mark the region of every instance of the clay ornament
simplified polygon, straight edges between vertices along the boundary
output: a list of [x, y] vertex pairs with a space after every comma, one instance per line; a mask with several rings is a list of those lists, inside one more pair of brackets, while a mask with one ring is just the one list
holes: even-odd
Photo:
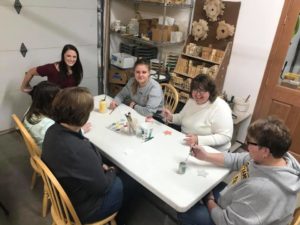
[[233, 36], [235, 29], [235, 27], [234, 26], [227, 23], [223, 20], [224, 21], [219, 22], [216, 32], [217, 33], [216, 38], [217, 40], [224, 39], [230, 36]]
[[205, 40], [207, 38], [207, 34], [208, 30], [209, 30], [207, 21], [203, 20], [204, 19], [199, 19], [199, 22], [195, 21], [193, 21], [192, 26], [192, 34], [195, 40], [196, 41], [200, 40], [198, 39]]
[[223, 15], [225, 6], [222, 0], [206, 0], [203, 8], [206, 13], [206, 15], [209, 19], [211, 21], [217, 21], [218, 17], [218, 16]]

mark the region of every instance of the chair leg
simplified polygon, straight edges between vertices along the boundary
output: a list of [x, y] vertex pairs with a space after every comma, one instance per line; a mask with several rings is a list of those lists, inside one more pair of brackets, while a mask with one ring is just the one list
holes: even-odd
[[42, 205], [42, 217], [46, 217], [48, 208], [49, 197], [47, 192], [44, 186], [44, 191]]
[[37, 174], [36, 171], [33, 171], [31, 184], [30, 189], [32, 190], [34, 187], [36, 182], [36, 178]]

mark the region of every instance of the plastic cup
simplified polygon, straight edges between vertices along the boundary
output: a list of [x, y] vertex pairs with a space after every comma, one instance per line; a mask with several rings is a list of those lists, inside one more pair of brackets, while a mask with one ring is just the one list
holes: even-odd
[[106, 112], [107, 105], [106, 107], [106, 101], [105, 100], [101, 100], [99, 103], [99, 112], [102, 113]]
[[187, 168], [186, 162], [180, 162], [179, 165], [178, 170], [178, 174], [184, 174], [186, 170], [186, 166]]

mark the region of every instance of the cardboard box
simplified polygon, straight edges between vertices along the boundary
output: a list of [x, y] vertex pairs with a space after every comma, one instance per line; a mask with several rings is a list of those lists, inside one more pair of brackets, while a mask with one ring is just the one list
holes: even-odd
[[115, 67], [111, 67], [109, 71], [109, 83], [116, 84], [121, 84], [125, 85], [133, 74], [133, 70], [131, 69], [120, 69]]
[[169, 26], [157, 25], [157, 27], [156, 28], [152, 28], [152, 40], [158, 42], [162, 41], [163, 42], [169, 42], [171, 38], [171, 32], [174, 31], [178, 31], [178, 29], [179, 29], [177, 25]]
[[143, 19], [139, 20], [139, 31], [140, 35], [142, 34], [148, 36], [148, 35], [151, 31], [151, 29], [156, 27], [158, 23], [158, 18], [153, 18], [151, 19]]
[[122, 90], [123, 86], [115, 84], [110, 84], [109, 87], [109, 96], [114, 97]]

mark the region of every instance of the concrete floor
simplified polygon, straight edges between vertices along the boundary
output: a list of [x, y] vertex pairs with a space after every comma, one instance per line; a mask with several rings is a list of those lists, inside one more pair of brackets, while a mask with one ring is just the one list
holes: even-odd
[[[34, 189], [30, 191], [30, 186], [32, 171], [29, 161], [29, 156], [21, 135], [17, 132], [13, 132], [8, 134], [0, 135], [0, 201], [10, 212], [9, 216], [6, 216], [0, 207], [0, 225], [18, 225], [22, 224], [29, 225], [47, 225], [52, 223], [51, 215], [48, 213], [46, 218], [41, 218], [41, 208], [43, 188], [41, 177], [38, 177], [36, 185]], [[146, 193], [147, 198], [142, 196], [136, 201], [136, 206], [129, 216], [127, 225], [176, 225], [174, 219], [176, 214], [171, 208], [149, 193]], [[161, 209], [165, 209], [171, 217], [167, 216]]]

